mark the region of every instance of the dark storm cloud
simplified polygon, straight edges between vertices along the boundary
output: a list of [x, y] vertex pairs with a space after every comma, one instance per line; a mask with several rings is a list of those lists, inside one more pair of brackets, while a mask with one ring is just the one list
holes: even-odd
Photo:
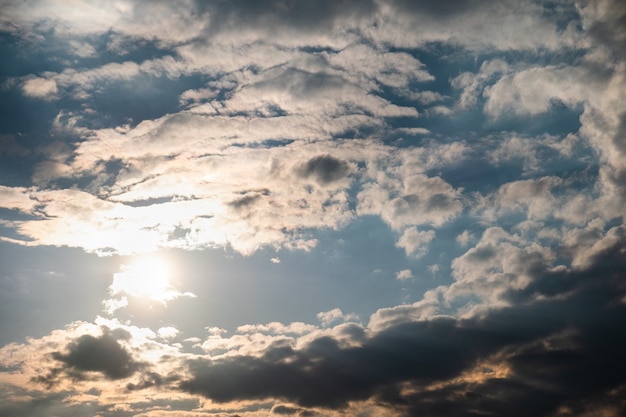
[[102, 373], [107, 379], [116, 380], [130, 377], [141, 367], [119, 343], [117, 339], [111, 333], [106, 333], [99, 337], [88, 335], [81, 336], [67, 346], [67, 353], [57, 352], [51, 353], [54, 359], [63, 363], [63, 367], [54, 369], [48, 377], [44, 377], [40, 382], [45, 382], [53, 384], [57, 376], [66, 371], [72, 376], [79, 379], [84, 377], [83, 373], [89, 371]]
[[[626, 292], [626, 238], [595, 256], [592, 266], [584, 270], [549, 270], [538, 266], [529, 270], [535, 274], [534, 282], [524, 290], [511, 290], [508, 297], [517, 303], [513, 306], [491, 311], [481, 318], [459, 319], [444, 317], [400, 324], [375, 334], [358, 347], [342, 348], [332, 337], [320, 337], [300, 351], [287, 346], [268, 349], [262, 357], [241, 356], [212, 361], [199, 360], [188, 362], [192, 378], [182, 382], [180, 389], [205, 396], [217, 402], [277, 398], [308, 407], [342, 408], [352, 401], [372, 398], [409, 415], [451, 416], [474, 415], [547, 416], [564, 406], [582, 409], [601, 402], [608, 393], [626, 384], [626, 364], [621, 356], [626, 349], [626, 336], [622, 327], [626, 320], [626, 305], [623, 300]], [[458, 382], [441, 384], [440, 388], [424, 390], [429, 384], [448, 381], [470, 371], [478, 364], [490, 360], [511, 370], [506, 378], [489, 377], [482, 383]], [[400, 382], [415, 386], [412, 394], [405, 394], [400, 389]]]
[[[601, 307], [598, 315], [591, 309], [593, 318], [573, 323], [563, 333], [521, 346], [510, 346], [504, 350], [508, 355], [507, 361], [513, 374], [508, 378], [492, 378], [481, 384], [463, 383], [450, 385], [439, 389], [421, 392], [402, 399], [407, 414], [451, 417], [473, 415], [542, 416], [551, 415], [563, 406], [573, 411], [571, 415], [580, 415], [583, 411], [609, 405], [615, 410], [626, 411], [624, 388], [626, 367], [621, 357], [626, 345], [626, 338], [620, 328], [626, 317], [626, 312], [623, 305], [616, 308]], [[386, 400], [393, 404], [392, 398]]]
[[184, 391], [201, 394], [217, 402], [248, 399], [279, 398], [296, 402], [304, 406], [343, 407], [349, 401], [366, 399], [376, 395], [381, 389], [403, 381], [415, 381], [421, 384], [445, 380], [454, 376], [471, 365], [479, 357], [495, 352], [500, 346], [546, 335], [551, 330], [547, 328], [530, 329], [526, 334], [502, 328], [487, 329], [474, 322], [460, 323], [450, 318], [438, 318], [430, 321], [402, 324], [380, 333], [369, 340], [361, 347], [342, 349], [334, 339], [328, 337], [318, 339], [305, 349], [297, 351], [283, 346], [280, 353], [270, 349], [262, 358], [242, 357], [211, 363], [200, 361], [190, 363], [190, 369], [195, 378], [180, 384]]
[[346, 161], [336, 158], [330, 155], [320, 155], [311, 159], [297, 169], [297, 175], [303, 178], [313, 178], [321, 185], [329, 184], [342, 179], [348, 175], [350, 171], [350, 166]]

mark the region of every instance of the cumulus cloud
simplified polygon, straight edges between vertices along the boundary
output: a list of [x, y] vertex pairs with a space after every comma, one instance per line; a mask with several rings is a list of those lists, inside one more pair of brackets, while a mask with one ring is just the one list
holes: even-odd
[[455, 278], [455, 282], [446, 290], [445, 296], [448, 300], [471, 295], [480, 298], [482, 308], [507, 305], [505, 294], [510, 291], [523, 289], [531, 283], [536, 269], [551, 264], [556, 257], [552, 250], [535, 242], [529, 242], [519, 235], [509, 233], [500, 228], [494, 227], [486, 230], [478, 243], [452, 262], [452, 274]]
[[[118, 326], [92, 336], [93, 326], [79, 325], [69, 338], [58, 334], [42, 340], [31, 339], [26, 346], [10, 346], [2, 349], [3, 364], [31, 375], [37, 372], [30, 362], [48, 358], [47, 373], [34, 378], [52, 388], [66, 376], [76, 379], [78, 388], [87, 390], [91, 385], [79, 385], [85, 379], [93, 383], [126, 380], [127, 396], [145, 389], [179, 389], [183, 395], [200, 395], [218, 403], [278, 400], [275, 413], [293, 413], [366, 408], [374, 402], [399, 415], [418, 412], [444, 416], [461, 415], [469, 409], [482, 413], [549, 416], [563, 407], [582, 410], [596, 410], [601, 403], [619, 410], [622, 405], [615, 395], [625, 383], [619, 359], [626, 343], [618, 326], [626, 318], [625, 289], [620, 278], [624, 265], [624, 234], [615, 233], [593, 252], [586, 265], [578, 268], [553, 268], [546, 262], [533, 263], [522, 257], [507, 261], [525, 267], [529, 280], [525, 286], [508, 286], [499, 296], [510, 305], [462, 318], [436, 314], [428, 305], [444, 309], [443, 298], [432, 292], [417, 304], [378, 310], [366, 328], [353, 323], [346, 323], [324, 331], [304, 323], [253, 325], [242, 327], [231, 337], [224, 337], [223, 329], [209, 328], [210, 337], [221, 339], [228, 354], [211, 357], [170, 349], [155, 357], [152, 352], [167, 348], [154, 341], [155, 333], [100, 319], [100, 325]], [[488, 263], [513, 239], [494, 229], [477, 246], [482, 252], [469, 250], [467, 257], [474, 263]], [[344, 315], [338, 308], [318, 315], [326, 325]], [[174, 328], [161, 328], [158, 333], [162, 338], [177, 333]], [[483, 249], [497, 240], [496, 255]], [[486, 274], [496, 278], [497, 271]], [[415, 316], [419, 309], [425, 314]]]
[[[173, 346], [157, 341], [157, 335], [150, 329], [121, 324], [117, 321], [97, 317], [93, 322], [75, 322], [40, 338], [29, 338], [26, 342], [9, 344], [0, 349], [0, 359], [4, 369], [10, 370], [2, 373], [2, 384], [14, 390], [24, 390], [25, 394], [36, 398], [43, 393], [51, 395], [63, 393], [66, 405], [81, 404], [96, 393], [102, 404], [118, 404], [130, 408], [131, 403], [145, 401], [145, 396], [130, 391], [150, 388], [149, 380], [155, 382], [153, 386], [171, 384], [175, 378], [179, 349]], [[13, 401], [15, 391], [5, 396]], [[119, 388], [131, 384], [127, 391]], [[160, 397], [159, 393], [153, 392], [154, 398]], [[174, 395], [177, 399], [183, 397]]]
[[[205, 128], [212, 125], [212, 118], [178, 115], [181, 120], [172, 125], [175, 118], [168, 117], [153, 123], [143, 123], [130, 132], [122, 134], [109, 130], [99, 132], [100, 137], [81, 143], [72, 159], [73, 175], [91, 176], [93, 172], [106, 179], [107, 186], [99, 186], [98, 197], [87, 190], [23, 190], [25, 201], [39, 201], [40, 207], [34, 214], [41, 218], [12, 223], [19, 233], [37, 243], [74, 246], [100, 253], [150, 252], [160, 247], [202, 247], [227, 244], [244, 253], [249, 253], [264, 245], [284, 245], [290, 247], [303, 247], [298, 230], [314, 227], [340, 227], [355, 217], [351, 208], [356, 202], [358, 214], [378, 214], [396, 230], [414, 224], [441, 225], [460, 211], [459, 192], [440, 178], [413, 174], [408, 170], [388, 173], [393, 180], [385, 189], [367, 182], [355, 202], [346, 191], [358, 178], [375, 178], [385, 162], [392, 161], [396, 166], [406, 158], [420, 159], [421, 150], [408, 150], [399, 155], [390, 147], [369, 142], [367, 148], [347, 141], [331, 145], [333, 156], [319, 152], [330, 148], [319, 143], [301, 144], [295, 142], [279, 147], [230, 148], [212, 155], [205, 155], [206, 147], [194, 152], [194, 147], [206, 142], [201, 136]], [[128, 162], [113, 171], [115, 164], [106, 169], [106, 161], [122, 158]], [[236, 173], [231, 168], [233, 159], [247, 162]], [[172, 135], [181, 135], [181, 129], [185, 129], [184, 142], [171, 142]], [[155, 154], [169, 154], [173, 152], [179, 156], [165, 157], [155, 164]], [[222, 119], [226, 126], [236, 127], [242, 121]], [[367, 167], [366, 175], [357, 177], [359, 163]], [[175, 240], [171, 237], [177, 228], [186, 232]], [[199, 176], [202, 181], [190, 182], [184, 179]], [[264, 137], [271, 138], [272, 131], [262, 131]], [[153, 151], [141, 144], [149, 140]]]
[[54, 98], [58, 90], [57, 88], [57, 84], [54, 79], [40, 78], [32, 78], [25, 81], [22, 87], [24, 94], [28, 96], [37, 98], [50, 99]]
[[413, 224], [431, 224], [440, 226], [460, 212], [462, 208], [462, 204], [459, 198], [460, 193], [444, 180], [439, 177], [428, 177], [422, 174], [413, 174], [404, 178], [392, 187], [387, 187], [367, 184], [358, 196], [359, 204], [357, 208], [361, 214], [373, 214], [380, 215], [392, 228], [397, 230]]
[[162, 327], [158, 329], [157, 334], [161, 337], [165, 339], [172, 339], [176, 337], [180, 332], [179, 330], [174, 327], [170, 326], [166, 326], [168, 327]]
[[465, 230], [460, 234], [456, 237], [456, 239], [457, 243], [462, 246], [467, 246], [472, 239], [474, 238], [472, 234], [467, 230]]
[[488, 99], [485, 108], [487, 113], [497, 117], [509, 112], [518, 115], [536, 115], [550, 110], [555, 103], [559, 102], [571, 107], [576, 106], [586, 94], [579, 90], [585, 87], [577, 83], [580, 78], [579, 69], [569, 67], [564, 69], [549, 67], [541, 67], [522, 70], [511, 76], [506, 76], [497, 81], [494, 85], [486, 88], [483, 94]]
[[[279, 398], [306, 407], [341, 408], [349, 402], [373, 398], [409, 410], [446, 415], [462, 415], [468, 408], [483, 413], [505, 412], [517, 415], [549, 415], [561, 407], [583, 407], [610, 396], [610, 392], [624, 384], [622, 372], [605, 371], [616, 363], [626, 341], [616, 327], [626, 313], [623, 303], [617, 302], [623, 295], [623, 288], [618, 290], [614, 266], [622, 263], [623, 244], [619, 243], [598, 254], [590, 268], [579, 271], [553, 270], [534, 270], [533, 285], [522, 289], [510, 288], [505, 297], [525, 302], [478, 317], [462, 319], [433, 317], [426, 320], [396, 324], [369, 337], [359, 347], [341, 348], [332, 337], [317, 338], [301, 349], [283, 346], [269, 349], [260, 357], [242, 356], [211, 361], [191, 360], [188, 364], [192, 377], [180, 383], [181, 390], [200, 394], [218, 402], [249, 399]], [[577, 291], [588, 285], [598, 289], [592, 293]], [[231, 375], [227, 382], [220, 378], [225, 374]], [[596, 326], [601, 316], [602, 331]], [[484, 374], [478, 380], [475, 372]]]
[[107, 333], [98, 338], [88, 335], [81, 336], [78, 340], [72, 343], [67, 347], [68, 353], [56, 352], [53, 353], [53, 358], [58, 361], [62, 362], [68, 367], [79, 372], [86, 371], [91, 371], [100, 372], [110, 379], [119, 379], [129, 377], [135, 372], [138, 367], [138, 363], [133, 360], [126, 350], [120, 346], [115, 338]]
[[352, 313], [348, 314], [344, 314], [341, 309], [337, 308], [324, 312], [317, 313], [317, 317], [323, 326], [328, 326], [333, 323], [340, 321], [344, 322], [348, 321], [352, 321], [358, 319], [357, 315]]
[[[402, 282], [404, 305], [374, 296], [362, 304], [370, 319], [366, 327], [342, 305], [324, 303], [314, 325], [292, 319], [234, 325], [229, 330], [203, 321], [200, 312], [189, 325], [155, 319], [154, 330], [100, 318], [0, 349], [2, 395], [0, 413], [20, 415], [108, 414], [199, 415], [216, 412], [242, 415], [512, 415], [618, 415], [624, 411], [623, 321], [625, 296], [623, 283], [626, 200], [626, 74], [624, 70], [625, 8], [618, 0], [567, 2], [456, 0], [447, 2], [398, 0], [291, 2], [131, 1], [99, 4], [43, 2], [5, 4], [0, 23], [9, 43], [3, 93], [8, 100], [0, 144], [0, 238], [5, 245], [73, 247], [101, 255], [127, 255], [167, 249], [186, 250], [225, 248], [226, 256], [259, 254], [276, 274], [293, 267], [294, 249], [326, 257], [336, 276], [353, 273], [342, 262], [351, 251], [345, 242], [390, 242], [381, 234], [362, 225], [379, 222], [394, 242], [371, 258]], [[188, 296], [156, 271], [125, 265], [113, 278], [103, 309], [111, 316], [141, 299], [162, 303]], [[434, 288], [412, 277], [431, 271]], [[207, 326], [203, 339], [189, 332], [192, 325]], [[313, 248], [342, 234], [334, 248]]]
[[297, 175], [303, 178], [314, 178], [318, 184], [323, 185], [343, 179], [349, 172], [350, 168], [346, 161], [339, 160], [329, 155], [315, 156], [297, 169]]
[[399, 271], [396, 274], [396, 279], [403, 281], [414, 277], [412, 272], [410, 269], [407, 269]]
[[61, 351], [51, 351], [51, 357], [61, 365], [50, 368], [47, 373], [33, 378], [34, 382], [42, 383], [49, 387], [59, 384], [62, 379], [67, 378], [80, 381], [91, 379], [89, 373], [98, 373], [107, 379], [112, 380], [124, 379], [130, 377], [142, 367], [141, 363], [134, 360], [125, 348], [121, 346], [114, 334], [105, 333], [97, 337], [87, 334], [83, 335], [72, 341]]
[[426, 253], [428, 245], [435, 237], [435, 232], [431, 230], [427, 231], [420, 231], [414, 227], [405, 230], [399, 240], [397, 244], [398, 247], [405, 249], [406, 254], [418, 258], [422, 256]]

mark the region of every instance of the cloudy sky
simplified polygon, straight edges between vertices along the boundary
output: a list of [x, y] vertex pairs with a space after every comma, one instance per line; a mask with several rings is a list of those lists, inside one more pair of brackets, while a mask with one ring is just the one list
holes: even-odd
[[0, 0], [0, 416], [176, 417], [345, 416], [494, 416], [615, 417], [626, 414], [626, 225], [626, 4], [619, 0], [440, 0], [22, 1]]

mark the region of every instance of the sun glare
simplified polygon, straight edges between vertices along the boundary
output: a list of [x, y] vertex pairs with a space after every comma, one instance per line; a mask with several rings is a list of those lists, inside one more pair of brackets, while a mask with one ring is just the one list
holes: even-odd
[[148, 299], [164, 303], [180, 295], [180, 293], [170, 284], [170, 276], [171, 272], [169, 263], [162, 257], [153, 255], [149, 256], [144, 256], [136, 259], [128, 265], [122, 265], [122, 271], [115, 274], [110, 290], [112, 295], [127, 295], [132, 297]]

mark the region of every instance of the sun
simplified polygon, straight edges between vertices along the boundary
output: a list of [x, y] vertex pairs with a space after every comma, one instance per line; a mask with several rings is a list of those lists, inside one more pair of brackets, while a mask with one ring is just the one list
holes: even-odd
[[181, 294], [170, 283], [171, 268], [168, 261], [162, 256], [153, 254], [139, 257], [135, 259], [129, 264], [122, 265], [121, 272], [114, 274], [113, 282], [110, 288], [111, 295], [125, 295], [165, 303]]

